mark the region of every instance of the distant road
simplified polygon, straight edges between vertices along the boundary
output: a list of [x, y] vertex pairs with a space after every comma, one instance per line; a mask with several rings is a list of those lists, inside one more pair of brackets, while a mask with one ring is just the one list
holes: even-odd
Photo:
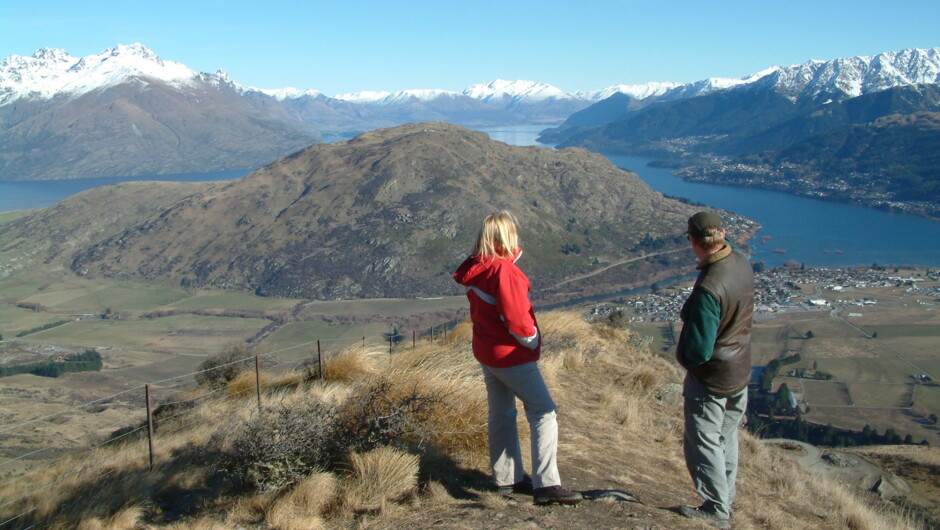
[[70, 343], [66, 343], [27, 339], [16, 338], [3, 341], [11, 343], [15, 342], [19, 342], [42, 345], [79, 348], [107, 350], [147, 352], [152, 353], [192, 357], [208, 357], [210, 354], [202, 353], [191, 353], [163, 350], [141, 347], [120, 347], [101, 345], [93, 345]]
[[573, 277], [553, 285], [543, 288], [537, 292], [542, 292], [554, 289], [568, 283], [581, 280], [598, 274], [615, 267], [629, 263], [643, 260], [652, 257], [684, 251], [688, 250], [684, 248], [680, 248], [671, 250], [647, 254], [636, 257], [621, 260], [588, 273]]

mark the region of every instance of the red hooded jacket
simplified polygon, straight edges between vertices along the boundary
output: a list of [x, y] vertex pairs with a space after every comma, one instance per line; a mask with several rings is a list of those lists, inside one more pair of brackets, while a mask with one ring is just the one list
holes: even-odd
[[[468, 257], [453, 275], [457, 282], [467, 287], [473, 331], [472, 347], [475, 358], [485, 365], [498, 368], [514, 366], [538, 360], [540, 356], [541, 340], [529, 295], [530, 283], [526, 276], [515, 264], [522, 251], [517, 249], [515, 259], [474, 256]], [[526, 345], [531, 342], [531, 348]]]

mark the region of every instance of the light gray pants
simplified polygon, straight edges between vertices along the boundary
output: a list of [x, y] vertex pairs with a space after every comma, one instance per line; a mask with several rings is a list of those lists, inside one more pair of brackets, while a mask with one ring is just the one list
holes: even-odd
[[719, 397], [706, 392], [690, 392], [690, 385], [687, 377], [686, 384], [684, 411], [685, 422], [684, 451], [686, 463], [697, 493], [722, 517], [730, 517], [736, 491], [735, 487], [738, 459], [738, 429], [747, 405], [747, 388], [729, 397]]
[[522, 401], [530, 429], [533, 487], [538, 488], [561, 484], [556, 458], [558, 439], [556, 408], [535, 361], [520, 365], [506, 368], [497, 368], [481, 365], [487, 390], [489, 415], [488, 430], [489, 451], [494, 480], [500, 486], [514, 484], [523, 480], [523, 464], [517, 428], [515, 397]]

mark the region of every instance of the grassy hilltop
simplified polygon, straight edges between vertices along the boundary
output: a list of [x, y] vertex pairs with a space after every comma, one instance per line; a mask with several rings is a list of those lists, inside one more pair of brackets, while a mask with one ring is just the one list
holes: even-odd
[[[508, 528], [532, 527], [596, 528], [699, 528], [668, 508], [697, 502], [681, 458], [681, 373], [672, 361], [650, 353], [642, 337], [609, 323], [589, 324], [573, 313], [552, 312], [539, 314], [545, 341], [541, 366], [559, 408], [561, 473], [567, 486], [581, 491], [612, 490], [634, 500], [594, 500], [575, 507], [534, 508], [529, 497], [504, 498], [487, 490], [485, 389], [470, 350], [470, 323], [462, 322], [443, 340], [402, 343], [393, 354], [354, 347], [328, 358], [321, 372], [262, 373], [264, 411], [259, 415], [252, 370], [234, 378], [200, 406], [168, 411], [156, 429], [154, 471], [148, 472], [147, 436], [103, 447], [80, 459], [67, 459], [37, 474], [30, 484], [6, 485], [0, 492], [4, 503], [40, 488], [39, 492], [2, 508], [1, 521], [31, 509], [11, 525], [23, 529], [40, 522], [53, 528], [230, 528], [411, 527]], [[742, 432], [740, 471], [734, 523], [737, 528], [917, 528], [886, 505], [856, 495], [829, 479], [808, 473], [777, 451]]]

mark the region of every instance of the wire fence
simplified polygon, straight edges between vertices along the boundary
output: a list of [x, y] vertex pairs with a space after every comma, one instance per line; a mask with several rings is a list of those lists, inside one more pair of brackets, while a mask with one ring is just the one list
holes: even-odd
[[[115, 455], [106, 453], [88, 463], [96, 450], [147, 437], [147, 450], [137, 456], [148, 461], [142, 467], [142, 472], [153, 471], [156, 452], [161, 440], [202, 420], [194, 417], [203, 407], [255, 392], [259, 414], [263, 409], [264, 386], [260, 375], [296, 367], [301, 363], [317, 361], [317, 377], [323, 372], [323, 358], [354, 342], [361, 342], [362, 346], [387, 347], [390, 355], [398, 348], [417, 345], [418, 340], [444, 340], [459, 320], [452, 320], [418, 333], [415, 329], [409, 336], [398, 333], [348, 338], [319, 339], [260, 354], [254, 354], [203, 369], [146, 383], [31, 419], [0, 427], [0, 528], [32, 528], [40, 524], [28, 517], [43, 506], [49, 506], [67, 493], [62, 491], [50, 495], [48, 491], [66, 481], [87, 476], [87, 469], [97, 469]], [[59, 435], [56, 442], [39, 443], [42, 447], [28, 447], [17, 455], [14, 446], [17, 439], [27, 446], [31, 437], [56, 438], [56, 432], [43, 437], [41, 430], [67, 415], [83, 411], [92, 415], [93, 408], [117, 404], [119, 399], [127, 409], [119, 420], [105, 425], [95, 425], [68, 440]], [[208, 381], [210, 373], [247, 365], [237, 373], [254, 370], [254, 385], [230, 391], [223, 385], [207, 388], [198, 384], [198, 380]], [[284, 353], [302, 349], [300, 357], [286, 359]], [[206, 389], [196, 395], [186, 394], [198, 388]], [[97, 480], [115, 470], [111, 469], [91, 480]], [[83, 416], [79, 421], [83, 426], [91, 416]], [[124, 450], [141, 450], [129, 445]], [[69, 463], [77, 464], [65, 470]], [[58, 466], [64, 469], [50, 471]]]

